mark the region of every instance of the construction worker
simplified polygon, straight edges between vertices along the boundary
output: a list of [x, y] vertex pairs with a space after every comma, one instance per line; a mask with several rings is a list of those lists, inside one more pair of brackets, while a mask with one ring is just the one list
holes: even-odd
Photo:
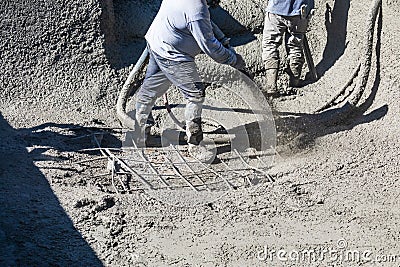
[[185, 111], [186, 133], [190, 153], [199, 159], [207, 161], [211, 152], [201, 145], [203, 134], [201, 122], [202, 107], [205, 96], [205, 88], [199, 76], [194, 60], [195, 56], [202, 51], [219, 63], [226, 64], [238, 69], [245, 69], [245, 63], [243, 58], [232, 50], [227, 48], [216, 39], [213, 32], [208, 8], [217, 6], [220, 1], [212, 0], [163, 0], [159, 11], [145, 36], [148, 46], [150, 57], [148, 68], [144, 81], [138, 92], [136, 106], [136, 121], [145, 140], [149, 136], [150, 128], [153, 124], [151, 112], [156, 100], [164, 94], [172, 84], [178, 87], [183, 96], [187, 100]]
[[278, 71], [280, 63], [280, 59], [278, 49], [284, 37], [288, 60], [289, 87], [297, 87], [301, 85], [301, 81], [300, 77], [302, 68], [305, 61], [302, 46], [303, 38], [308, 26], [308, 17], [303, 15], [304, 11], [307, 15], [314, 7], [314, 0], [269, 0], [266, 11], [263, 34], [262, 47], [262, 56], [266, 72], [267, 86], [267, 94], [274, 96], [278, 95], [277, 82]]

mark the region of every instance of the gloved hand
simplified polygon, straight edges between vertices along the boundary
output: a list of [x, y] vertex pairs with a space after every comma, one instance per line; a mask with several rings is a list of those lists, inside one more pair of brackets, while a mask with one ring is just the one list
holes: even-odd
[[239, 70], [245, 70], [246, 66], [246, 64], [243, 58], [240, 54], [236, 54], [237, 59], [236, 64], [232, 65], [234, 66], [231, 66]]

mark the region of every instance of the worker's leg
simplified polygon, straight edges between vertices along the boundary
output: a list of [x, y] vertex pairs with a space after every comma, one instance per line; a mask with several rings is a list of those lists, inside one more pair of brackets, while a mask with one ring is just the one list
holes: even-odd
[[140, 129], [143, 141], [145, 139], [145, 135], [149, 134], [150, 127], [154, 125], [154, 121], [151, 114], [151, 111], [155, 103], [156, 99], [163, 95], [167, 91], [171, 84], [171, 83], [163, 72], [162, 72], [154, 58], [154, 56], [150, 51], [150, 57], [148, 66], [145, 78], [142, 85], [139, 90], [137, 95], [136, 108], [136, 120]]
[[263, 32], [262, 47], [262, 57], [266, 71], [267, 86], [267, 93], [273, 94], [277, 92], [277, 77], [279, 65], [280, 58], [278, 49], [282, 42], [282, 38], [284, 33], [286, 29], [286, 25], [282, 21], [282, 17], [268, 12], [266, 13]]
[[205, 88], [201, 80], [194, 62], [173, 62], [168, 60], [156, 58], [160, 67], [171, 82], [179, 88], [183, 96], [187, 102], [185, 110], [186, 130], [189, 146], [189, 153], [194, 157], [203, 162], [209, 162], [213, 161], [215, 155], [204, 146], [201, 143], [203, 139], [202, 122], [201, 117], [203, 104], [205, 96]]
[[199, 98], [195, 97], [197, 98], [188, 98], [187, 101], [185, 112], [186, 130], [186, 134], [188, 138], [188, 143], [196, 145], [199, 145], [200, 143], [203, 139], [202, 122], [201, 117], [204, 98]]
[[293, 17], [287, 17], [288, 30], [288, 34], [286, 36], [286, 47], [288, 55], [289, 64], [290, 72], [290, 86], [296, 87], [300, 85], [300, 79], [302, 68], [305, 62], [303, 50], [303, 41], [304, 35], [307, 29], [308, 23], [307, 19], [303, 19], [299, 16], [295, 16]]
[[173, 81], [180, 90], [183, 96], [187, 102], [185, 110], [186, 132], [188, 139], [188, 143], [192, 144], [197, 145], [203, 140], [203, 134], [201, 122], [202, 109], [205, 96], [205, 88], [198, 73], [197, 68], [194, 62], [185, 62], [176, 66], [177, 72], [181, 73], [180, 74], [177, 80]]
[[183, 96], [187, 102], [185, 110], [186, 132], [188, 139], [188, 143], [197, 145], [203, 140], [203, 134], [201, 124], [201, 116], [205, 93], [204, 86], [201, 80], [194, 62], [179, 62], [173, 61], [156, 56], [155, 58], [162, 71], [171, 82], [180, 89]]
[[286, 30], [286, 25], [282, 21], [282, 17], [278, 15], [267, 12], [265, 17], [263, 33], [262, 44], [262, 58], [266, 69], [279, 68], [279, 60], [280, 60], [278, 48], [282, 43], [282, 39], [283, 35]]

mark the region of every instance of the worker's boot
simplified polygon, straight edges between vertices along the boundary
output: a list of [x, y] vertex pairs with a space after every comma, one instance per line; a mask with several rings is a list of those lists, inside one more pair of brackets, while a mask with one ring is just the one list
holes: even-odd
[[187, 122], [186, 127], [186, 132], [188, 141], [188, 150], [190, 155], [200, 161], [204, 163], [210, 163], [215, 159], [215, 155], [212, 151], [208, 150], [206, 146], [203, 143], [203, 133], [201, 123], [201, 119], [199, 118], [193, 121], [189, 122]]
[[297, 63], [290, 63], [289, 66], [290, 66], [288, 74], [289, 74], [289, 87], [294, 88], [302, 87], [304, 85], [304, 81], [300, 78], [303, 65], [303, 64], [301, 61], [300, 63], [296, 62]]
[[206, 163], [210, 163], [215, 159], [215, 155], [212, 151], [208, 150], [206, 146], [204, 146], [203, 139], [203, 133], [201, 121], [201, 117], [200, 117], [202, 109], [203, 99], [199, 101], [191, 101], [187, 104], [185, 112], [186, 124], [186, 132], [188, 147], [189, 154], [193, 157], [202, 162]]
[[271, 68], [266, 70], [266, 90], [267, 96], [274, 97], [279, 96], [279, 93], [277, 87], [278, 68]]
[[186, 132], [187, 140], [188, 144], [197, 145], [199, 145], [203, 139], [203, 134], [201, 122], [201, 118], [196, 118], [191, 121], [187, 121], [186, 124]]
[[149, 104], [145, 104], [137, 102], [136, 105], [136, 126], [135, 128], [133, 140], [137, 146], [141, 147], [150, 146], [155, 146], [155, 141], [150, 134], [152, 126], [154, 126], [154, 121], [153, 117], [151, 113], [152, 107], [153, 106]]

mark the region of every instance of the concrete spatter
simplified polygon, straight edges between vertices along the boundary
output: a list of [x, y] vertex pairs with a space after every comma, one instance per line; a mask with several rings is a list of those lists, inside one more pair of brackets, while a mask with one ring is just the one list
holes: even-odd
[[[266, 244], [278, 249], [294, 243], [318, 248], [316, 244], [329, 245], [344, 237], [353, 249], [368, 247], [381, 249], [380, 253], [396, 254], [400, 250], [398, 237], [399, 203], [398, 178], [400, 174], [398, 141], [400, 137], [398, 116], [400, 91], [398, 77], [400, 52], [396, 30], [399, 23], [399, 0], [384, 0], [383, 5], [383, 22], [380, 64], [379, 90], [372, 105], [365, 115], [354, 118], [346, 125], [317, 129], [307, 149], [302, 148], [280, 159], [271, 170], [278, 182], [252, 194], [234, 194], [214, 204], [193, 209], [175, 209], [141, 195], [115, 196], [115, 205], [99, 210], [104, 195], [114, 194], [101, 185], [109, 180], [92, 177], [104, 173], [105, 167], [101, 164], [91, 164], [84, 168], [65, 162], [60, 166], [52, 162], [42, 162], [42, 172], [53, 181], [52, 188], [77, 228], [94, 249], [106, 266], [132, 265], [141, 261], [150, 266], [182, 266], [186, 265], [211, 266], [261, 266], [255, 255]], [[128, 39], [122, 48], [116, 47], [118, 39], [109, 38], [100, 22], [104, 8], [101, 3], [93, 1], [3, 1], [0, 5], [1, 21], [0, 57], [1, 67], [1, 113], [15, 128], [33, 126], [43, 122], [73, 122], [81, 124], [96, 118], [116, 126], [114, 106], [117, 93], [128, 73], [128, 66], [135, 62], [143, 43], [142, 39]], [[276, 112], [309, 113], [329, 99], [343, 84], [357, 62], [369, 1], [350, 1], [346, 26], [338, 21], [328, 38], [325, 21], [326, 7], [338, 7], [336, 19], [341, 20], [339, 6], [347, 1], [317, 0], [317, 10], [308, 34], [316, 64], [323, 59], [326, 43], [331, 39], [331, 49], [325, 53], [331, 64], [319, 81], [304, 88], [298, 96], [275, 101]], [[253, 22], [246, 14], [252, 14], [253, 6], [249, 1], [222, 1], [222, 6], [226, 10], [258, 39], [250, 42], [241, 41], [237, 50], [243, 53], [252, 71], [261, 73], [258, 78], [262, 82], [262, 63], [259, 56], [259, 37], [260, 11]], [[39, 147], [33, 155], [86, 159], [86, 155], [50, 150], [42, 153]], [[41, 134], [24, 132], [21, 136], [29, 141], [45, 141]], [[120, 65], [109, 63], [114, 50], [118, 50]], [[313, 117], [306, 117], [304, 129], [313, 124]], [[137, 1], [139, 10], [146, 10], [146, 1]], [[241, 31], [232, 31], [233, 38], [243, 38]], [[10, 188], [9, 196], [19, 194], [18, 188]], [[298, 123], [286, 118], [284, 126]], [[17, 175], [18, 170], [11, 168], [11, 175]], [[89, 139], [81, 139], [82, 144], [91, 143]], [[343, 35], [345, 29], [346, 39], [334, 38]], [[134, 40], [140, 43], [132, 50]], [[135, 38], [144, 33], [140, 34], [126, 35]], [[231, 25], [222, 25], [227, 31]], [[20, 139], [10, 139], [10, 144]], [[20, 214], [17, 204], [15, 214]], [[44, 253], [53, 248], [43, 248]], [[349, 266], [340, 262], [337, 266]], [[76, 203], [87, 203], [82, 207]], [[84, 52], [87, 47], [94, 49]]]

